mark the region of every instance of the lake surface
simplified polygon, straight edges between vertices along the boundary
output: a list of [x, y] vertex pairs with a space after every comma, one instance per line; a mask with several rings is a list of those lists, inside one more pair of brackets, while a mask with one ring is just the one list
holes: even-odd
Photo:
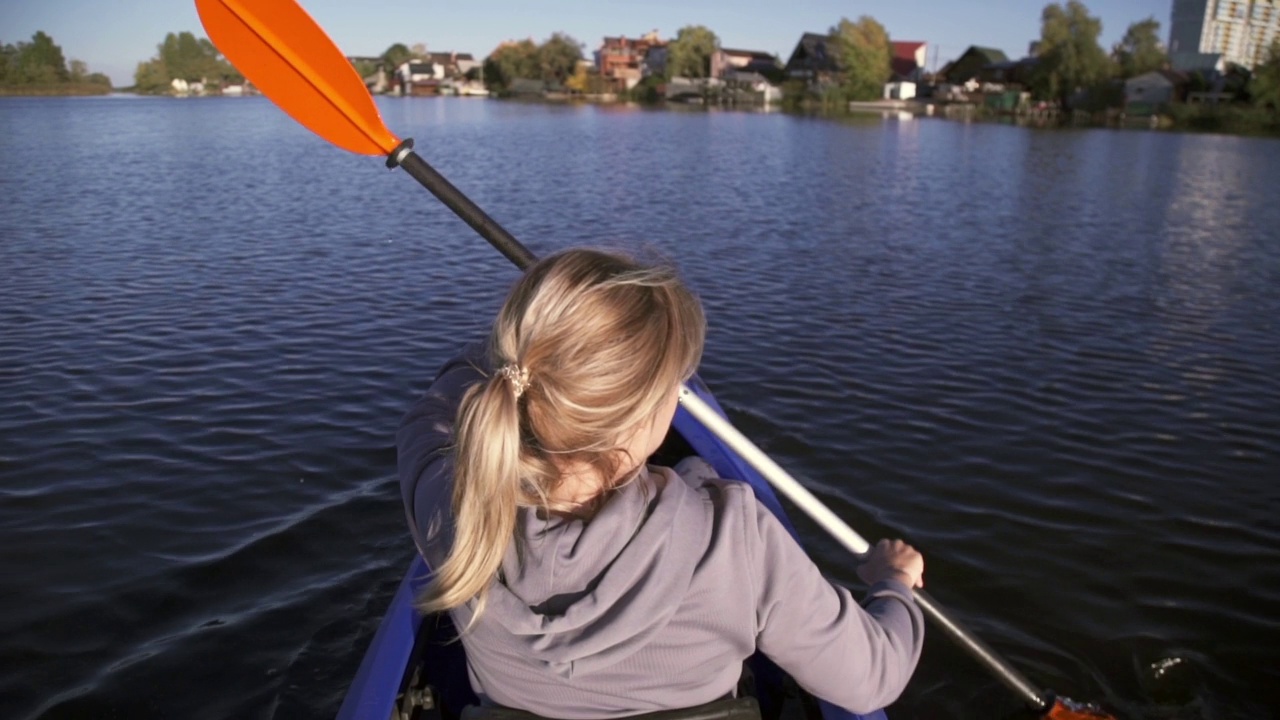
[[[675, 257], [707, 306], [711, 328], [703, 375], [737, 424], [867, 538], [903, 535], [925, 551], [930, 592], [1038, 684], [1134, 718], [1276, 718], [1280, 690], [1280, 140], [1099, 130], [1049, 132], [938, 120], [837, 122], [776, 115], [528, 105], [471, 99], [380, 100], [388, 125], [538, 254], [577, 243], [655, 249]], [[394, 433], [400, 416], [455, 346], [480, 335], [516, 271], [404, 174], [327, 146], [262, 99], [0, 98], [0, 718], [286, 718], [332, 716], [412, 552], [394, 477]], [[1018, 700], [934, 631], [919, 671], [891, 718], [1021, 717]], [[851, 564], [834, 542], [796, 515], [811, 554], [837, 581], [857, 583]]]

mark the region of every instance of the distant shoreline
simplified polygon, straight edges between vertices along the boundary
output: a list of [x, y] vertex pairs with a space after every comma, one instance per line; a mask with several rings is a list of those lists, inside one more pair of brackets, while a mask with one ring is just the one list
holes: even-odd
[[17, 97], [77, 96], [106, 95], [117, 91], [110, 86], [87, 83], [69, 83], [67, 84], [25, 86], [21, 85], [0, 86], [0, 96]]
[[[505, 102], [556, 105], [628, 105], [651, 110], [668, 111], [707, 111], [772, 112], [830, 119], [900, 115], [922, 118], [1047, 129], [1082, 128], [1102, 128], [1280, 138], [1280, 115], [1267, 111], [1236, 106], [1178, 106], [1171, 112], [1152, 117], [1116, 118], [1087, 117], [1082, 119], [1021, 117], [991, 112], [976, 106], [967, 106], [967, 112], [947, 112], [925, 113], [903, 101], [851, 103], [849, 109], [812, 106], [798, 108], [775, 105], [748, 105], [726, 106], [663, 102], [643, 102], [621, 98], [577, 97], [493, 96], [489, 99]], [[126, 95], [141, 97], [167, 97], [175, 99], [263, 97], [259, 92], [236, 95], [209, 94], [188, 96], [168, 93], [140, 93], [134, 87], [118, 88], [83, 83], [52, 86], [0, 86], [0, 97], [60, 97]], [[425, 96], [418, 99], [454, 96]]]

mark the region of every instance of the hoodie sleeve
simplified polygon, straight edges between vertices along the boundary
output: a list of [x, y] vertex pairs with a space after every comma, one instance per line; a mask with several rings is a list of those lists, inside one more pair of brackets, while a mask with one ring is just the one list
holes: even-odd
[[853, 712], [868, 713], [891, 704], [901, 694], [915, 668], [922, 650], [924, 621], [906, 585], [896, 580], [881, 581], [868, 589], [866, 609], [857, 604], [848, 590], [830, 583], [771, 512], [756, 502], [750, 502], [746, 527], [748, 548], [757, 598], [757, 647], [814, 695]]
[[451, 510], [453, 483], [452, 459], [449, 451], [453, 441], [453, 428], [461, 398], [469, 386], [485, 376], [482, 370], [487, 364], [483, 344], [472, 344], [443, 366], [424, 395], [403, 418], [397, 436], [397, 464], [402, 497], [411, 531], [419, 551], [430, 566], [436, 567], [446, 558], [454, 536]]

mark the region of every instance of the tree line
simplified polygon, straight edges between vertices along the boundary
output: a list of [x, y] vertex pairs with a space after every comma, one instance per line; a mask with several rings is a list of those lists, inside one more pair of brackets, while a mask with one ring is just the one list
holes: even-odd
[[[1099, 42], [1103, 23], [1079, 0], [1046, 4], [1041, 14], [1041, 29], [1025, 84], [1035, 100], [1057, 102], [1067, 107], [1082, 94], [1105, 98], [1117, 93], [1117, 82], [1169, 66], [1169, 58], [1160, 38], [1160, 22], [1151, 17], [1130, 24], [1120, 41], [1107, 52]], [[832, 82], [823, 87], [824, 98], [837, 101], [878, 99], [891, 76], [892, 48], [888, 31], [874, 18], [864, 15], [855, 20], [843, 18], [826, 33], [826, 51], [833, 65]], [[529, 79], [588, 93], [600, 87], [600, 78], [582, 67], [584, 45], [566, 33], [556, 32], [539, 44], [530, 39], [502, 44], [484, 59], [482, 76], [489, 89], [502, 94], [518, 79]], [[204, 81], [214, 85], [244, 81], [208, 40], [184, 32], [167, 34], [154, 57], [139, 64], [135, 73], [136, 89], [141, 92], [166, 92], [173, 80]], [[31, 42], [0, 47], [0, 85], [63, 83], [67, 82], [111, 84], [101, 73], [88, 74], [83, 62], [73, 60], [69, 68], [60, 49], [44, 32], [37, 32]], [[711, 58], [721, 45], [716, 33], [703, 25], [684, 26], [667, 45], [665, 69], [660, 75], [644, 79], [642, 93], [673, 77], [703, 78], [710, 75]], [[1263, 63], [1251, 71], [1235, 66], [1226, 73], [1237, 95], [1263, 106], [1280, 106], [1280, 43], [1277, 39]], [[427, 56], [425, 46], [394, 43], [376, 61], [358, 61], [355, 68], [363, 78], [375, 73], [379, 65], [393, 69], [411, 58]], [[1193, 78], [1193, 89], [1207, 89], [1204, 78]], [[790, 90], [809, 95], [813, 89], [801, 86]], [[781, 82], [784, 78], [780, 69], [770, 80]]]
[[[1170, 66], [1167, 52], [1160, 39], [1161, 23], [1152, 17], [1131, 23], [1122, 37], [1108, 52], [1099, 42], [1103, 23], [1079, 0], [1046, 4], [1041, 14], [1041, 29], [1025, 84], [1034, 99], [1060, 103], [1065, 107], [1082, 94], [1113, 101], [1119, 90], [1116, 82]], [[482, 72], [472, 72], [472, 79], [482, 77], [488, 89], [500, 94], [509, 90], [517, 79], [533, 80], [585, 93], [604, 89], [600, 77], [582, 65], [584, 44], [565, 33], [557, 32], [539, 43], [531, 39], [503, 43], [483, 61]], [[884, 84], [892, 78], [892, 47], [888, 30], [874, 18], [865, 15], [853, 20], [843, 18], [828, 30], [825, 40], [832, 81], [820, 89], [825, 100], [838, 102], [881, 98]], [[207, 40], [171, 33], [159, 47], [159, 56], [139, 65], [138, 89], [166, 87], [172, 78], [231, 77], [235, 74]], [[711, 58], [721, 46], [717, 34], [703, 25], [681, 27], [666, 47], [665, 69], [658, 75], [644, 79], [637, 92], [654, 94], [656, 85], [673, 77], [705, 78], [710, 75]], [[1280, 105], [1280, 44], [1277, 40], [1265, 62], [1251, 72], [1239, 67], [1230, 68], [1228, 78], [1242, 97], [1264, 105]], [[394, 69], [407, 60], [428, 55], [425, 46], [394, 43], [377, 59], [354, 62], [359, 75], [367, 78], [381, 66]], [[794, 95], [811, 95], [814, 89], [795, 82], [783, 86]], [[785, 78], [780, 68], [769, 80], [782, 83]], [[1192, 77], [1193, 89], [1197, 83], [1208, 84], [1203, 79]]]
[[90, 73], [84, 61], [73, 59], [68, 63], [61, 47], [55, 43], [52, 37], [42, 31], [37, 31], [28, 42], [0, 45], [0, 87], [8, 92], [71, 93], [108, 93], [111, 89], [111, 80], [103, 73]]
[[397, 42], [388, 47], [384, 53], [376, 59], [360, 59], [352, 61], [357, 73], [363, 78], [374, 74], [381, 67], [389, 71], [393, 70], [405, 62], [416, 58], [425, 59], [428, 54], [426, 46], [420, 42], [410, 46]]
[[[539, 44], [530, 39], [505, 43], [493, 51], [484, 61], [484, 81], [489, 89], [498, 93], [508, 91], [516, 79], [535, 80], [581, 92], [595, 92], [601, 89], [600, 78], [580, 65], [583, 55], [583, 44], [564, 33], [556, 33]], [[840, 90], [851, 99], [879, 98], [884, 81], [889, 80], [891, 53], [887, 31], [872, 18], [864, 17], [855, 22], [843, 20], [831, 30], [827, 40], [839, 58]], [[713, 30], [701, 25], [690, 25], [680, 28], [666, 47], [666, 59], [661, 72], [645, 78], [633, 94], [638, 96], [653, 95], [655, 86], [674, 77], [705, 78], [710, 76], [712, 56], [721, 48], [720, 39]], [[777, 71], [766, 74], [771, 82], [783, 82], [784, 76], [779, 60]]]
[[[508, 90], [516, 79], [535, 80], [583, 93], [600, 92], [605, 89], [599, 75], [582, 65], [584, 45], [567, 34], [556, 32], [539, 44], [530, 39], [504, 43], [486, 58], [484, 65], [484, 80], [489, 89], [498, 93]], [[702, 25], [689, 25], [680, 29], [672, 40], [666, 44], [666, 59], [661, 72], [645, 78], [635, 93], [642, 94], [660, 83], [675, 77], [704, 78], [710, 75], [711, 58], [720, 47], [720, 41], [714, 32]]]
[[[1107, 52], [1099, 41], [1103, 24], [1078, 0], [1047, 4], [1041, 14], [1041, 30], [1025, 85], [1034, 99], [1055, 102], [1067, 107], [1082, 95], [1092, 96], [1094, 103], [1114, 102], [1121, 91], [1116, 81], [1129, 79], [1152, 71], [1170, 68], [1170, 59], [1160, 38], [1161, 22], [1151, 17], [1130, 24], [1119, 42]], [[829, 30], [826, 39], [827, 51], [834, 64], [834, 83], [825, 89], [826, 98], [837, 101], [879, 99], [884, 84], [892, 77], [890, 37], [884, 27], [869, 15], [854, 21], [843, 19]], [[1251, 71], [1239, 66], [1229, 66], [1222, 82], [1241, 99], [1266, 107], [1280, 107], [1280, 40], [1274, 42], [1263, 62]], [[1192, 89], [1209, 89], [1209, 80], [1193, 73], [1190, 79]]]
[[243, 77], [221, 54], [209, 40], [184, 31], [179, 33], [168, 33], [162, 42], [157, 45], [157, 54], [151, 58], [138, 64], [134, 76], [136, 92], [149, 94], [169, 92], [174, 80], [205, 83], [214, 86], [243, 83]]
[[483, 76], [487, 88], [498, 93], [507, 91], [517, 79], [538, 80], [554, 85], [564, 85], [577, 74], [579, 62], [583, 59], [583, 44], [565, 33], [556, 32], [541, 43], [535, 43], [532, 39], [503, 43], [486, 58], [483, 65]]
[[[1027, 81], [1027, 89], [1036, 100], [1053, 101], [1068, 107], [1078, 94], [1090, 91], [1104, 101], [1115, 92], [1115, 82], [1169, 67], [1169, 57], [1160, 38], [1160, 22], [1152, 17], [1130, 24], [1119, 42], [1108, 52], [1099, 42], [1103, 24], [1078, 0], [1069, 0], [1064, 3], [1050, 3], [1041, 12], [1041, 30]], [[837, 93], [842, 100], [868, 100], [880, 97], [883, 85], [892, 77], [891, 63], [892, 53], [888, 33], [874, 18], [864, 16], [855, 21], [843, 19], [828, 33], [828, 49], [837, 67]], [[1239, 66], [1229, 68], [1227, 75], [1246, 100], [1275, 106], [1280, 92], [1280, 41], [1276, 41], [1263, 64], [1251, 72]], [[1192, 84], [1208, 85], [1204, 79], [1192, 77]]]
[[[1029, 88], [1036, 100], [1058, 101], [1064, 107], [1071, 107], [1073, 100], [1081, 93], [1099, 98], [1104, 104], [1116, 86], [1114, 81], [1129, 79], [1145, 73], [1170, 68], [1168, 53], [1160, 40], [1160, 23], [1153, 17], [1130, 24], [1122, 38], [1108, 53], [1098, 41], [1103, 25], [1080, 0], [1069, 0], [1065, 3], [1053, 3], [1045, 7], [1041, 16], [1041, 31]], [[1238, 65], [1229, 65], [1222, 80], [1225, 88], [1234, 92], [1238, 99], [1265, 107], [1277, 107], [1280, 103], [1280, 39], [1272, 43], [1262, 63], [1250, 70]], [[1189, 80], [1193, 89], [1208, 90], [1210, 82], [1203, 76], [1194, 72]]]

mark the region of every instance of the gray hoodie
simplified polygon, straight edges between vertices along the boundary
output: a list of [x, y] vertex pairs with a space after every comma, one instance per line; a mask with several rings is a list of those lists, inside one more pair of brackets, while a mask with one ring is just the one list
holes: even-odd
[[[614, 492], [593, 519], [540, 518], [536, 509], [521, 509], [514, 543], [507, 550], [499, 580], [491, 586], [486, 612], [463, 638], [473, 689], [486, 702], [568, 720], [617, 717], [703, 704], [733, 692], [744, 660], [759, 649], [814, 695], [858, 713], [889, 705], [901, 693], [920, 657], [924, 623], [906, 585], [890, 579], [870, 587], [865, 610], [844, 588], [830, 584], [777, 519], [756, 500], [748, 484], [719, 479], [707, 464], [694, 458], [671, 469], [652, 466], [635, 481]], [[450, 431], [459, 399], [467, 386], [480, 378], [481, 355], [474, 349], [446, 364], [427, 393], [406, 416], [398, 433], [399, 475], [410, 526], [420, 552], [429, 565], [440, 566], [452, 539]], [[471, 604], [452, 611], [458, 628], [472, 620]]]

